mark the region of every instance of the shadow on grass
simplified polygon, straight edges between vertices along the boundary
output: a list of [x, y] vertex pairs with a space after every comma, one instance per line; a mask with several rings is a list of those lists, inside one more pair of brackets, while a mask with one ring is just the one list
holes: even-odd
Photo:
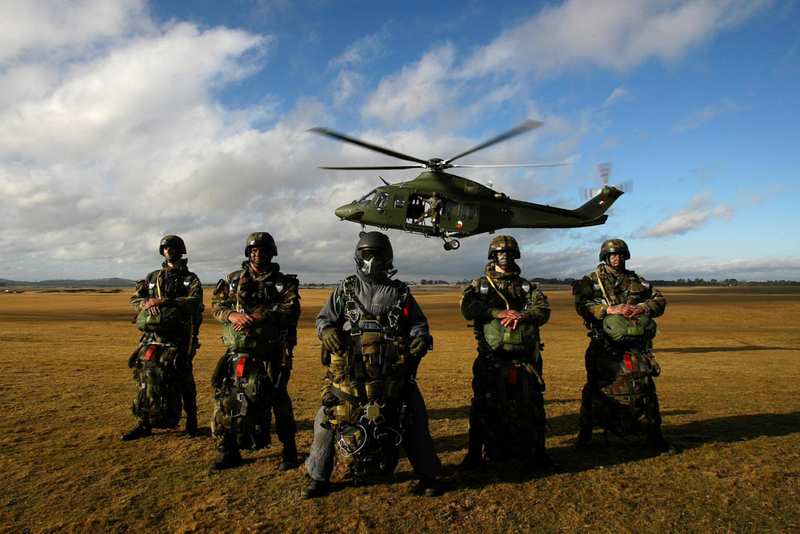
[[790, 347], [744, 346], [739, 347], [699, 347], [677, 348], [669, 348], [659, 347], [657, 353], [699, 354], [717, 352], [737, 352], [760, 351], [800, 351], [800, 347]]
[[[430, 420], [451, 420], [468, 419], [469, 415], [469, 405], [453, 408], [432, 408], [428, 407], [428, 416]], [[578, 397], [573, 399], [553, 399], [551, 400], [545, 399], [545, 406], [549, 405], [578, 403], [582, 400]]]
[[[682, 425], [663, 425], [663, 432], [667, 439], [682, 452], [714, 443], [733, 443], [763, 437], [779, 437], [800, 433], [800, 411], [783, 414], [750, 414], [695, 421]], [[660, 452], [649, 446], [644, 436], [632, 436], [622, 439], [609, 435], [607, 444], [602, 433], [596, 429], [592, 442], [586, 452], [572, 451], [572, 443], [547, 450], [553, 460], [562, 466], [562, 473], [575, 473], [627, 464], [660, 456]], [[445, 466], [443, 476], [447, 477], [446, 489], [465, 488], [481, 488], [500, 482], [521, 482], [553, 475], [553, 473], [539, 470], [525, 470], [516, 462], [488, 465], [477, 471], [464, 473], [456, 470], [454, 465]], [[450, 450], [466, 450], [467, 436], [463, 434], [458, 436], [436, 439], [437, 451]], [[556, 418], [553, 428], [560, 428], [562, 422], [573, 421], [572, 428], [576, 428], [578, 417], [565, 416]], [[688, 413], [687, 412], [663, 412], [663, 416]], [[548, 428], [548, 435], [553, 435]]]

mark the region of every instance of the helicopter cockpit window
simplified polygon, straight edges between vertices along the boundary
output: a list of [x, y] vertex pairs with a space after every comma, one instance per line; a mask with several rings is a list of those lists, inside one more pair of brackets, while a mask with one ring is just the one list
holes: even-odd
[[463, 207], [463, 216], [468, 219], [476, 219], [478, 210], [476, 205], [472, 204], [465, 204]]
[[377, 191], [373, 190], [372, 191], [365, 195], [360, 199], [356, 202], [360, 205], [364, 207], [368, 207], [371, 203], [372, 199], [376, 192]]
[[459, 216], [459, 204], [451, 201], [447, 201], [445, 205], [444, 214], [454, 216]]
[[393, 204], [394, 208], [403, 208], [405, 204], [405, 199], [404, 195], [400, 194], [396, 194], [394, 197], [394, 201]]
[[375, 201], [374, 206], [374, 208], [379, 209], [384, 209], [387, 207], [389, 194], [384, 192], [379, 195]]

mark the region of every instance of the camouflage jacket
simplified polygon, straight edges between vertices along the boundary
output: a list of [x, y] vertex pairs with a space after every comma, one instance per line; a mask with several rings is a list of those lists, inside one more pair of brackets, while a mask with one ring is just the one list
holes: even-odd
[[[489, 262], [485, 268], [485, 276], [474, 280], [470, 284], [463, 286], [460, 301], [461, 312], [466, 319], [482, 323], [488, 322], [498, 317], [500, 311], [507, 309], [523, 312], [523, 321], [538, 327], [544, 325], [549, 319], [551, 310], [546, 297], [541, 291], [536, 284], [520, 277], [520, 269], [516, 265], [513, 272], [503, 273], [496, 272], [494, 262]], [[490, 277], [494, 287], [489, 281]]]
[[203, 292], [201, 283], [197, 275], [189, 271], [187, 265], [188, 261], [184, 258], [180, 267], [176, 268], [170, 268], [165, 260], [162, 265], [162, 269], [149, 273], [145, 279], [137, 280], [134, 291], [130, 299], [131, 306], [137, 311], [144, 309], [145, 302], [150, 299], [159, 298], [165, 298], [164, 307], [178, 307], [186, 317], [196, 316], [200, 311], [203, 299]]
[[[373, 318], [385, 318], [398, 301], [398, 290], [402, 282], [388, 278], [384, 281], [375, 282], [368, 279], [359, 272], [354, 278], [354, 297], [362, 313]], [[345, 299], [341, 284], [332, 294], [316, 318], [316, 330], [319, 338], [322, 339], [322, 332], [329, 327], [334, 327], [342, 331], [350, 331], [350, 325], [345, 315]], [[406, 305], [406, 312], [398, 321], [399, 334], [413, 338], [429, 335], [429, 329], [427, 320], [419, 305], [410, 292]]]
[[259, 313], [267, 324], [290, 327], [296, 326], [300, 315], [300, 297], [298, 293], [297, 278], [292, 275], [285, 275], [279, 271], [280, 267], [277, 263], [271, 263], [266, 272], [260, 275], [256, 274], [248, 261], [243, 261], [241, 270], [233, 272], [225, 279], [220, 280], [214, 290], [212, 300], [212, 311], [215, 318], [222, 323], [226, 323], [231, 313], [237, 312], [251, 314]]
[[[590, 273], [579, 280], [573, 282], [573, 292], [577, 313], [583, 318], [587, 328], [600, 325], [610, 305], [627, 304], [638, 305], [646, 309], [649, 316], [656, 317], [661, 316], [664, 312], [667, 302], [660, 292], [633, 271], [627, 270], [615, 277], [607, 268], [606, 264], [600, 264], [595, 272]], [[606, 303], [598, 278], [597, 272], [600, 273], [602, 285], [606, 292], [610, 302]]]

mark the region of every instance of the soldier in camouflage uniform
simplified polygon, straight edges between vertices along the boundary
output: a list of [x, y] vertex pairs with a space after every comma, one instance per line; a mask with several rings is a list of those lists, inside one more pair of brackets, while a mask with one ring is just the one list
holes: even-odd
[[528, 466], [555, 469], [559, 467], [549, 458], [545, 448], [545, 427], [546, 421], [543, 394], [545, 388], [542, 372], [541, 345], [538, 328], [549, 320], [551, 310], [546, 298], [536, 284], [520, 277], [520, 269], [515, 260], [520, 258], [520, 249], [514, 237], [504, 235], [493, 238], [489, 248], [485, 276], [474, 280], [462, 288], [461, 310], [464, 317], [473, 322], [478, 343], [478, 356], [473, 365], [473, 394], [469, 417], [469, 443], [467, 455], [458, 468], [470, 470], [482, 467], [485, 447], [486, 457], [493, 461], [520, 459]]
[[211, 424], [213, 442], [221, 454], [210, 466], [211, 471], [226, 469], [242, 464], [240, 448], [269, 448], [271, 417], [274, 410], [277, 435], [283, 446], [282, 460], [278, 468], [281, 472], [297, 467], [296, 426], [292, 403], [287, 390], [292, 366], [292, 350], [296, 342], [296, 327], [301, 312], [297, 277], [280, 273], [280, 266], [270, 260], [279, 253], [270, 233], [256, 232], [248, 237], [244, 252], [246, 258], [240, 270], [219, 281], [214, 291], [212, 305], [214, 317], [224, 324], [223, 341], [229, 349], [219, 362], [212, 378], [212, 384], [215, 388], [215, 411]]
[[[198, 347], [197, 338], [202, 320], [203, 298], [202, 286], [198, 277], [187, 269], [188, 260], [182, 257], [186, 252], [185, 244], [179, 236], [167, 235], [160, 241], [159, 252], [165, 259], [160, 270], [153, 271], [144, 279], [137, 281], [133, 295], [130, 300], [131, 305], [138, 313], [146, 309], [150, 315], [157, 316], [162, 309], [175, 308], [181, 311], [182, 324], [177, 330], [145, 333], [142, 337], [142, 347], [153, 342], [177, 347], [178, 353], [173, 364], [177, 367], [183, 407], [186, 414], [186, 436], [190, 438], [197, 437], [197, 427], [196, 386], [193, 375], [193, 358]], [[122, 440], [127, 441], [138, 439], [152, 434], [149, 418], [137, 414], [138, 424], [131, 430], [122, 435]]]
[[[602, 390], [615, 381], [619, 368], [618, 358], [614, 353], [615, 344], [603, 332], [603, 320], [608, 315], [623, 315], [627, 317], [635, 317], [645, 315], [655, 318], [663, 315], [667, 302], [660, 292], [633, 271], [626, 269], [626, 261], [631, 258], [627, 244], [622, 239], [609, 239], [602, 244], [599, 256], [600, 263], [594, 272], [573, 283], [576, 311], [583, 318], [591, 339], [585, 355], [587, 382], [583, 388], [580, 412], [580, 432], [574, 449], [585, 450], [591, 441], [594, 425], [593, 410], [605, 401]], [[651, 379], [649, 385], [651, 392], [652, 407], [646, 431], [649, 443], [661, 451], [674, 454], [677, 450], [665, 440], [661, 432], [661, 420], [655, 386]]]
[[[393, 258], [393, 251], [388, 236], [379, 232], [368, 232], [357, 243], [355, 259], [358, 271], [335, 290], [316, 318], [317, 336], [323, 341], [324, 357], [327, 372], [321, 405], [314, 422], [314, 438], [306, 465], [311, 480], [301, 493], [302, 498], [317, 498], [327, 493], [337, 454], [337, 433], [343, 429], [372, 428], [370, 421], [385, 420], [385, 425], [374, 427], [378, 432], [401, 438], [401, 443], [419, 481], [416, 491], [424, 496], [433, 497], [443, 494], [437, 480], [441, 467], [429, 430], [426, 405], [414, 378], [419, 361], [427, 354], [431, 340], [427, 319], [404, 283], [390, 278]], [[385, 473], [395, 470], [397, 455], [381, 465], [381, 471]], [[338, 456], [343, 468], [349, 454], [341, 455], [342, 442], [348, 438], [344, 433], [338, 444]], [[361, 451], [369, 446], [376, 439], [384, 446], [378, 435], [359, 442]], [[359, 456], [354, 450], [351, 458]]]
[[423, 200], [429, 203], [429, 209], [421, 216], [416, 221], [417, 224], [421, 224], [426, 217], [431, 217], [432, 233], [437, 235], [439, 227], [438, 225], [441, 212], [443, 206], [443, 202], [438, 192], [434, 191], [431, 197]]

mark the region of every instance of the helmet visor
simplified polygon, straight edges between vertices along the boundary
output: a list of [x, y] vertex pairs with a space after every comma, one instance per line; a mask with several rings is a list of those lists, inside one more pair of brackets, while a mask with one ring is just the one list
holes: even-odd
[[391, 260], [392, 256], [390, 252], [382, 249], [362, 249], [357, 252], [357, 257], [363, 260], [369, 260], [373, 258], [381, 262], [385, 263]]

